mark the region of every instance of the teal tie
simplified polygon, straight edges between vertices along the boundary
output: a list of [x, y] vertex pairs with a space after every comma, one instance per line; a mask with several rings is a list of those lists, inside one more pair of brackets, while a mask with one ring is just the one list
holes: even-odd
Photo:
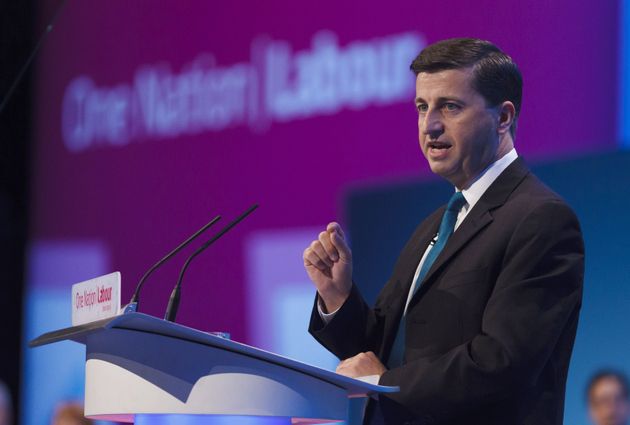
[[[437, 241], [428, 253], [422, 266], [417, 278], [413, 283], [411, 288], [412, 294], [416, 293], [426, 275], [436, 259], [443, 249], [454, 230], [458, 214], [460, 210], [466, 202], [465, 198], [460, 191], [456, 191], [450, 199], [448, 203], [440, 224]], [[393, 343], [391, 353], [388, 362], [388, 367], [391, 368], [402, 365], [404, 349], [406, 311], [406, 305], [399, 324], [396, 337]]]

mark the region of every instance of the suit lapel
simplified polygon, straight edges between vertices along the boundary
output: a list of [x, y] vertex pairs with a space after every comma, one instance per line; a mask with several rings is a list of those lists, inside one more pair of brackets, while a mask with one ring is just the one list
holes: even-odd
[[512, 192], [529, 172], [520, 156], [502, 172], [490, 186], [468, 214], [458, 228], [449, 239], [443, 250], [439, 255], [427, 273], [421, 285], [410, 302], [410, 307], [430, 288], [434, 275], [479, 232], [493, 221], [491, 211], [503, 205]]

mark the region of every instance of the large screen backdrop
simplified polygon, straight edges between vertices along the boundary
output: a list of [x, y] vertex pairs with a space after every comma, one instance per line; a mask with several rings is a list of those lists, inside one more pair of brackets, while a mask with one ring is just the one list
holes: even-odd
[[[447, 37], [468, 36], [490, 39], [511, 55], [524, 74], [524, 103], [517, 136], [517, 150], [532, 162], [612, 149], [617, 145], [617, 2], [505, 2], [454, 0], [447, 4], [400, 0], [389, 2], [231, 2], [68, 1], [42, 49], [37, 63], [34, 171], [24, 340], [70, 322], [70, 284], [116, 270], [122, 271], [124, 303], [128, 300], [140, 276], [151, 264], [218, 213], [224, 217], [215, 230], [256, 201], [260, 209], [193, 262], [186, 276], [178, 322], [204, 330], [230, 331], [232, 338], [326, 367], [335, 367], [335, 360], [305, 334], [314, 291], [302, 269], [302, 250], [329, 221], [342, 218], [341, 207], [347, 188], [427, 178], [430, 174], [418, 148], [413, 76], [407, 67], [423, 46]], [[83, 352], [76, 344], [25, 351], [23, 424], [45, 424], [58, 401], [81, 397]], [[156, 272], [142, 292], [140, 311], [161, 317], [180, 266], [191, 248]], [[42, 28], [57, 3], [42, 1], [40, 21]]]

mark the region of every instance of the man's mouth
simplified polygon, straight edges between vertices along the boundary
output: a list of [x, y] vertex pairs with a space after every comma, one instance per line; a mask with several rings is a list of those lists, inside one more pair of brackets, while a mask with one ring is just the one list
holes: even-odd
[[431, 141], [427, 143], [427, 147], [431, 150], [431, 149], [442, 150], [450, 148], [452, 146], [451, 144], [447, 142], [437, 141]]
[[429, 141], [426, 146], [427, 146], [427, 154], [428, 158], [432, 161], [437, 161], [446, 160], [450, 155], [450, 150], [453, 146], [449, 143], [444, 141]]

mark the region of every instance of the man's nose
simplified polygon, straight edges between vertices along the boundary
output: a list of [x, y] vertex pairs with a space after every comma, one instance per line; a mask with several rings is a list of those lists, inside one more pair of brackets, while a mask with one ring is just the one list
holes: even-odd
[[431, 139], [437, 139], [444, 131], [444, 126], [438, 114], [431, 111], [429, 111], [425, 116], [421, 126], [421, 131], [423, 135], [427, 135]]

